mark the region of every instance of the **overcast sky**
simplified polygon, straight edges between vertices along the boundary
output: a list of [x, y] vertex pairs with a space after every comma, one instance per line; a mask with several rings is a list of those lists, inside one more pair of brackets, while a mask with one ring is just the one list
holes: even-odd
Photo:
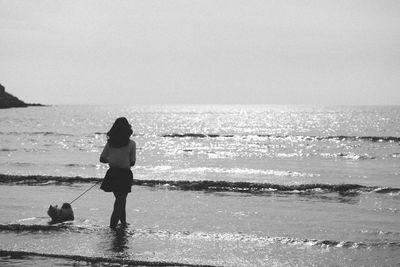
[[281, 0], [271, 1], [201, 0], [83, 1], [62, 0], [32, 1], [0, 0], [0, 81], [9, 92], [28, 102], [51, 104], [281, 104], [400, 104], [400, 0], [330, 0]]

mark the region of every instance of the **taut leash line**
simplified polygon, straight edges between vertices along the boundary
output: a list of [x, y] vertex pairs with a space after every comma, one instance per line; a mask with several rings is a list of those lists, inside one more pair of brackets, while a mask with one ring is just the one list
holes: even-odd
[[73, 200], [68, 204], [71, 204], [82, 196], [90, 190], [100, 182], [101, 181], [97, 181], [95, 184], [88, 189]]

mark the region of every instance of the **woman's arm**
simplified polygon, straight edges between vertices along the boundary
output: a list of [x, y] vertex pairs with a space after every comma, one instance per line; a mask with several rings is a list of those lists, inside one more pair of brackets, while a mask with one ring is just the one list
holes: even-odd
[[108, 159], [109, 149], [109, 144], [107, 143], [104, 148], [100, 156], [100, 162], [103, 163], [109, 163]]
[[136, 142], [134, 141], [132, 141], [132, 147], [130, 153], [130, 166], [134, 166], [136, 161]]

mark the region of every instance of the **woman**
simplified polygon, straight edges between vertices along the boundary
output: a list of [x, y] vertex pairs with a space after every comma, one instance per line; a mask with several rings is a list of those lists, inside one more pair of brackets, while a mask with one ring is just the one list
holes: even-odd
[[131, 126], [125, 117], [119, 117], [115, 122], [107, 134], [108, 141], [103, 150], [100, 157], [100, 162], [104, 163], [108, 163], [110, 168], [107, 172], [100, 188], [106, 192], [113, 192], [115, 199], [114, 207], [110, 221], [110, 228], [115, 228], [120, 220], [122, 226], [127, 226], [126, 217], [126, 201], [127, 195], [131, 190], [133, 176], [130, 168], [135, 165], [136, 157], [136, 143], [130, 139], [132, 132]]

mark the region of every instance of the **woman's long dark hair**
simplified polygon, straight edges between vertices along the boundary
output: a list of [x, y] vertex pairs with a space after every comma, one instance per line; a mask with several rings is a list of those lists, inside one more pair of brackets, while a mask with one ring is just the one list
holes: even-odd
[[130, 139], [129, 139], [133, 132], [131, 128], [131, 126], [128, 121], [125, 117], [119, 117], [121, 118], [117, 118], [110, 130], [109, 130], [107, 134], [109, 146], [116, 148], [122, 147], [128, 145]]

